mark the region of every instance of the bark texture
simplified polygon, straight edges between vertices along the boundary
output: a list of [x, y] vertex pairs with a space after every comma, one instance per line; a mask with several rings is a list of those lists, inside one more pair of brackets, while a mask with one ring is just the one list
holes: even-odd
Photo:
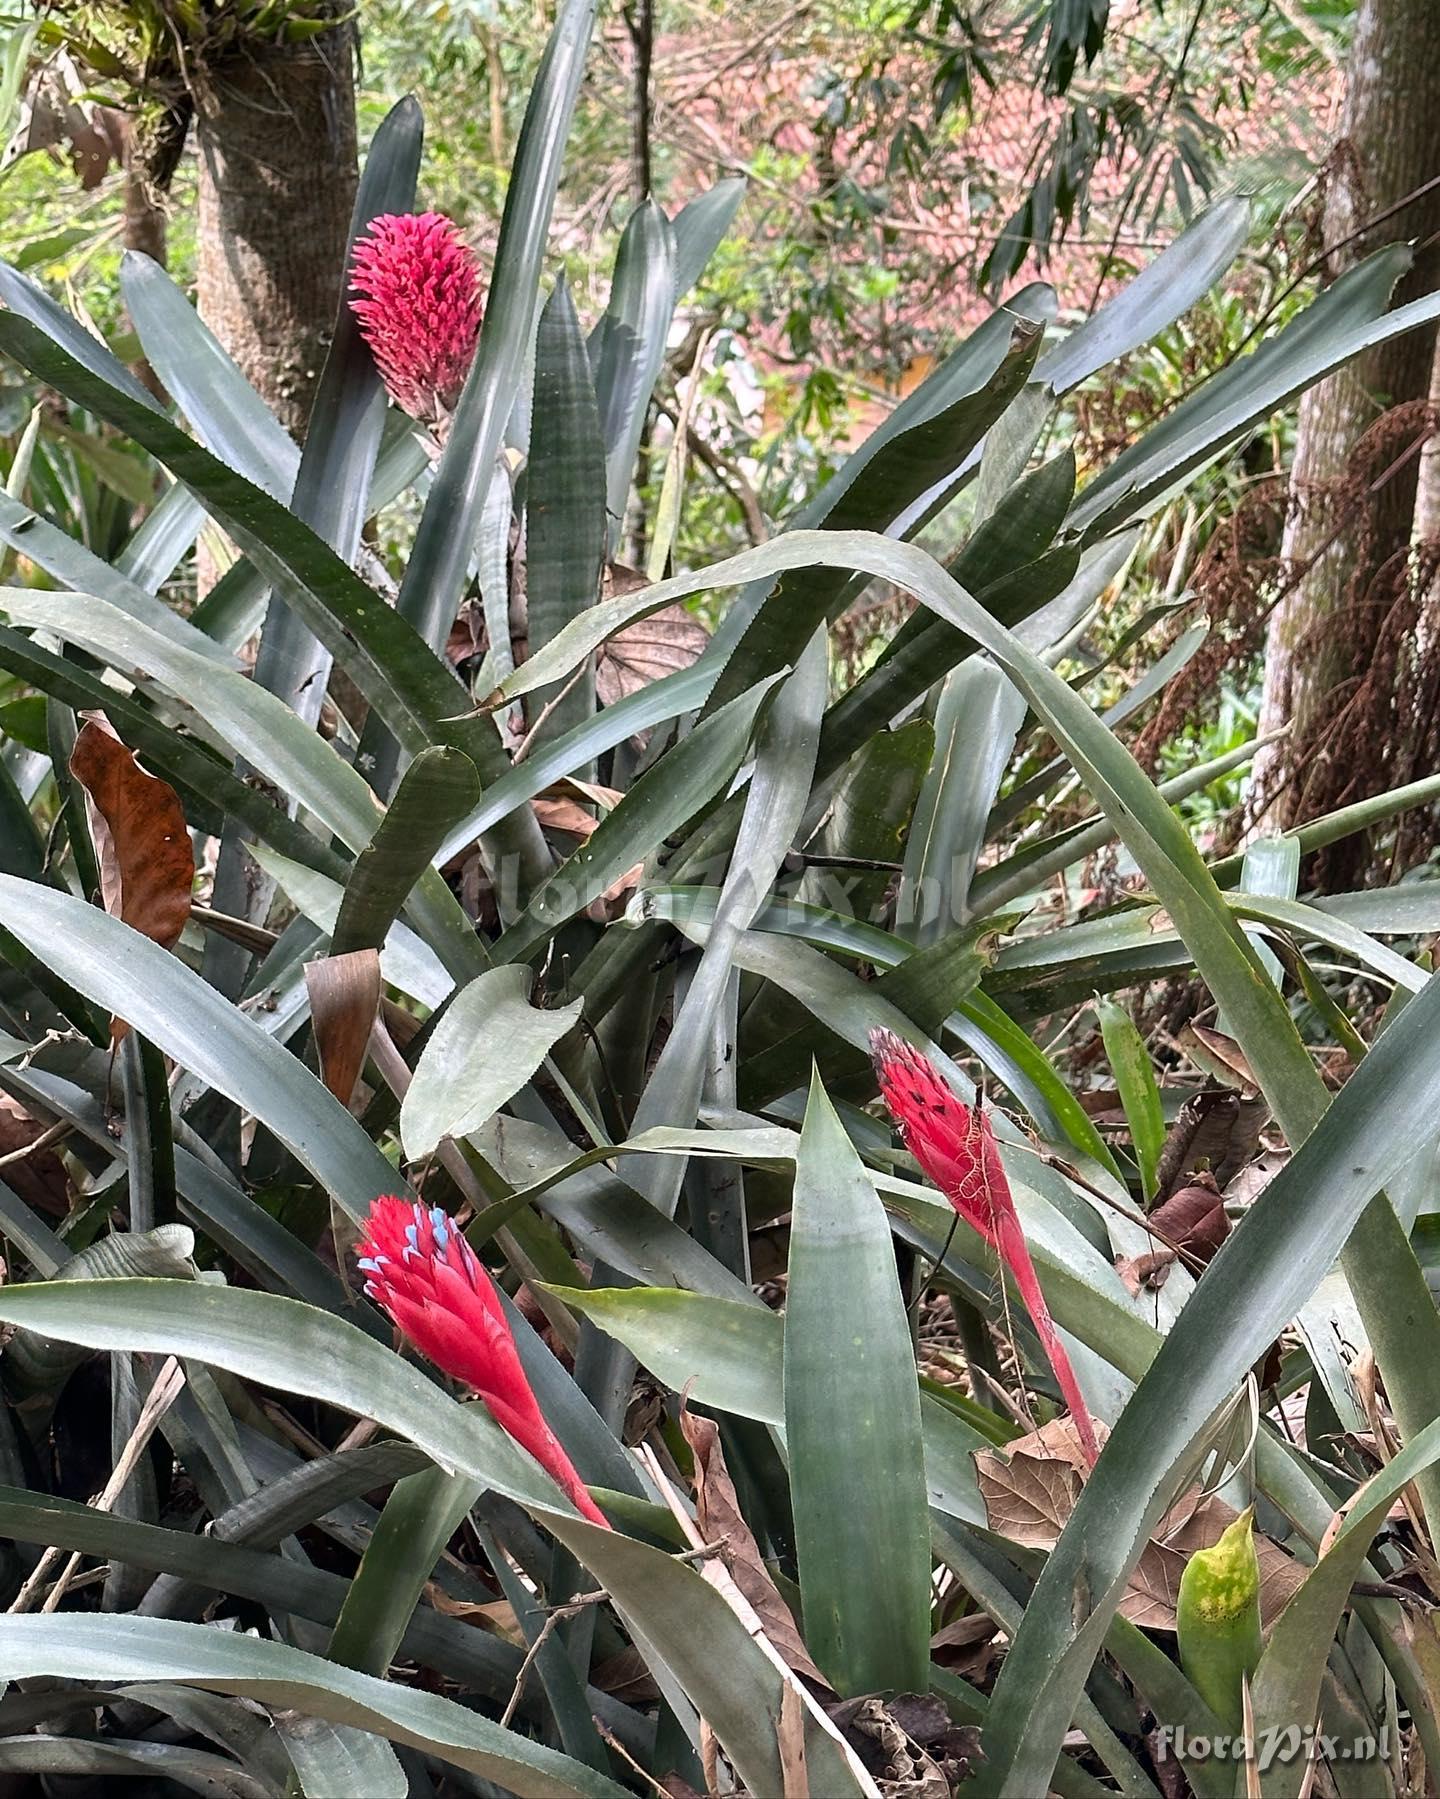
[[[1283, 554], [1293, 586], [1271, 616], [1260, 727], [1262, 735], [1290, 723], [1290, 738], [1257, 757], [1254, 787], [1262, 827], [1284, 829], [1350, 798], [1389, 786], [1397, 714], [1368, 719], [1380, 731], [1369, 755], [1356, 755], [1357, 704], [1373, 713], [1378, 699], [1369, 677], [1393, 606], [1406, 594], [1411, 533], [1436, 338], [1434, 328], [1408, 333], [1358, 360], [1308, 393], [1302, 401]], [[1330, 279], [1373, 251], [1397, 240], [1419, 241], [1418, 257], [1395, 295], [1396, 304], [1436, 289], [1440, 274], [1440, 187], [1407, 199], [1440, 173], [1440, 6], [1435, 0], [1361, 0], [1356, 19], [1340, 133], [1326, 173], [1323, 233]]]
[[[142, 253], [164, 268], [167, 260], [167, 220], [163, 196], [156, 191], [145, 170], [143, 156], [137, 144], [133, 121], [120, 115], [120, 127], [124, 166], [122, 239], [125, 249]], [[134, 365], [136, 375], [163, 403], [167, 398], [164, 389], [149, 362], [141, 355]]]
[[242, 40], [194, 70], [192, 89], [200, 164], [198, 294], [201, 315], [286, 427], [302, 439], [339, 299], [349, 221], [357, 180], [353, 25], [344, 21], [309, 42], [285, 45]]

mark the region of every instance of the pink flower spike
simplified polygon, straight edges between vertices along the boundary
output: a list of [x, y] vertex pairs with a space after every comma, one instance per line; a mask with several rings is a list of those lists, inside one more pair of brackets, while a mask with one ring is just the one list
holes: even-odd
[[454, 1221], [443, 1211], [387, 1195], [372, 1202], [366, 1236], [358, 1247], [358, 1265], [366, 1274], [365, 1292], [385, 1311], [406, 1338], [438, 1367], [475, 1390], [496, 1422], [542, 1466], [586, 1519], [609, 1529], [561, 1444], [547, 1425], [520, 1361], [513, 1335], [493, 1283]]
[[350, 306], [386, 387], [403, 411], [434, 426], [452, 412], [473, 361], [483, 312], [476, 259], [447, 216], [433, 213], [376, 216], [354, 246]]
[[882, 1095], [912, 1155], [961, 1217], [993, 1247], [1016, 1282], [1072, 1415], [1087, 1461], [1093, 1466], [1099, 1453], [1093, 1422], [1039, 1284], [989, 1120], [982, 1110], [962, 1103], [926, 1057], [888, 1030], [871, 1032], [871, 1051]]

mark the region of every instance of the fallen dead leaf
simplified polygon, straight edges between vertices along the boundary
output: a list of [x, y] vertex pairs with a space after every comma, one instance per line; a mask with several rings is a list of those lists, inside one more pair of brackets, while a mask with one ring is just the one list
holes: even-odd
[[1226, 1034], [1191, 1022], [1181, 1030], [1177, 1039], [1180, 1046], [1201, 1071], [1240, 1091], [1244, 1098], [1254, 1099], [1259, 1096], [1261, 1089], [1253, 1070], [1238, 1043]]
[[955, 1620], [935, 1634], [931, 1640], [931, 1656], [936, 1663], [977, 1685], [982, 1683], [997, 1660], [1001, 1649], [998, 1625], [986, 1613], [977, 1611]]
[[887, 1710], [898, 1725], [944, 1769], [954, 1787], [970, 1773], [973, 1762], [985, 1760], [980, 1747], [980, 1731], [976, 1725], [956, 1725], [943, 1704], [934, 1694], [899, 1694], [888, 1702]]
[[994, 1636], [998, 1628], [994, 1620], [983, 1612], [973, 1612], [953, 1621], [934, 1634], [931, 1639], [931, 1650], [969, 1647], [978, 1642], [987, 1641]]
[[600, 898], [590, 903], [586, 910], [586, 916], [599, 923], [608, 922], [618, 914], [627, 895], [638, 886], [644, 871], [644, 862], [636, 864], [607, 888]]
[[388, 998], [383, 998], [381, 1006], [381, 1018], [388, 1033], [399, 1049], [405, 1050], [423, 1028], [423, 1021], [413, 1013], [407, 1011]]
[[1222, 1187], [1255, 1156], [1269, 1111], [1263, 1099], [1247, 1099], [1232, 1090], [1218, 1087], [1204, 1090], [1186, 1101], [1168, 1134], [1158, 1163], [1157, 1180], [1159, 1193], [1166, 1198], [1185, 1181], [1185, 1177], [1204, 1167], [1212, 1171]]
[[977, 1732], [960, 1730], [944, 1715], [944, 1730], [936, 1730], [937, 1712], [943, 1715], [944, 1706], [931, 1706], [924, 1695], [901, 1695], [888, 1703], [873, 1697], [848, 1700], [829, 1709], [830, 1716], [888, 1799], [949, 1799], [954, 1786], [968, 1774], [971, 1760], [978, 1759]]
[[592, 834], [600, 820], [572, 798], [548, 798], [541, 796], [532, 803], [538, 823], [544, 827], [583, 837]]
[[756, 1541], [740, 1509], [738, 1498], [724, 1461], [717, 1423], [681, 1407], [680, 1426], [693, 1454], [698, 1529], [705, 1542], [722, 1542], [721, 1559], [741, 1592], [760, 1619], [773, 1646], [792, 1671], [829, 1692], [828, 1684], [810, 1657], [792, 1615], [763, 1560]]
[[650, 1704], [660, 1698], [661, 1694], [640, 1652], [629, 1646], [590, 1670], [590, 1684], [628, 1704]]
[[[1084, 1456], [1069, 1420], [1057, 1419], [999, 1451], [983, 1450], [975, 1455], [979, 1488], [990, 1527], [1020, 1545], [1052, 1549], [1070, 1516], [1084, 1480]], [[1181, 1497], [1161, 1521], [1135, 1569], [1118, 1610], [1131, 1622], [1149, 1629], [1174, 1629], [1179, 1578], [1189, 1557], [1197, 1549], [1211, 1546], [1238, 1514], [1218, 1498], [1192, 1489]], [[1267, 1624], [1298, 1587], [1306, 1571], [1275, 1543], [1257, 1533], [1255, 1541], [1260, 1565], [1262, 1618]]]
[[1175, 1250], [1164, 1247], [1137, 1256], [1117, 1258], [1115, 1266], [1122, 1283], [1132, 1298], [1138, 1298], [1141, 1292], [1158, 1292], [1168, 1277], [1171, 1268], [1178, 1258]]
[[1230, 1225], [1221, 1193], [1213, 1176], [1203, 1170], [1154, 1210], [1150, 1219], [1158, 1233], [1203, 1264], [1208, 1264], [1229, 1233]]
[[1225, 1190], [1226, 1199], [1247, 1207], [1254, 1202], [1291, 1159], [1291, 1153], [1287, 1146], [1269, 1147], [1262, 1144], [1261, 1152], [1226, 1183]]
[[[102, 713], [90, 713], [78, 734], [70, 756], [69, 770], [85, 793], [87, 815], [98, 864], [104, 910], [167, 949], [177, 942], [190, 915], [195, 869], [193, 849], [180, 797], [168, 783], [142, 769]], [[112, 1020], [112, 1041], [118, 1042], [129, 1027], [119, 1018]]]
[[1229, 1221], [1224, 1198], [1212, 1174], [1201, 1171], [1187, 1186], [1181, 1187], [1150, 1214], [1150, 1222], [1171, 1241], [1203, 1263], [1207, 1263], [1229, 1235]]
[[681, 603], [675, 603], [622, 628], [600, 646], [596, 659], [596, 694], [602, 704], [609, 706], [659, 679], [694, 664], [710, 640], [704, 626]]
[[533, 802], [537, 818], [543, 826], [583, 837], [592, 833], [598, 824], [623, 798], [621, 791], [605, 786], [566, 777], [544, 790]]
[[1057, 1419], [1009, 1445], [1007, 1452], [981, 1451], [975, 1454], [979, 1488], [991, 1528], [1018, 1545], [1052, 1548], [1080, 1495], [1084, 1457], [1067, 1419]]
[[1076, 1093], [1075, 1097], [1082, 1110], [1096, 1123], [1123, 1127], [1128, 1121], [1117, 1088], [1105, 1088], [1083, 1089]]
[[[41, 1146], [19, 1160], [7, 1162], [4, 1180], [25, 1203], [51, 1216], [63, 1216], [70, 1210], [70, 1184], [63, 1161], [52, 1149]], [[0, 1153], [9, 1156], [34, 1144], [52, 1129], [31, 1114], [9, 1094], [0, 1093]]]
[[[1189, 1558], [1198, 1549], [1210, 1547], [1239, 1513], [1212, 1494], [1195, 1505], [1183, 1523], [1169, 1529], [1169, 1518], [1163, 1521], [1140, 1559], [1120, 1608], [1121, 1614], [1142, 1628], [1173, 1630], [1180, 1577]], [[1263, 1625], [1268, 1626], [1303, 1581], [1306, 1570], [1275, 1543], [1257, 1532], [1254, 1539], [1260, 1568], [1260, 1605]]]
[[426, 1595], [435, 1610], [442, 1615], [473, 1623], [520, 1649], [527, 1647], [527, 1639], [509, 1602], [504, 1600], [482, 1603], [457, 1599], [448, 1594], [438, 1583], [432, 1581], [426, 1585]]

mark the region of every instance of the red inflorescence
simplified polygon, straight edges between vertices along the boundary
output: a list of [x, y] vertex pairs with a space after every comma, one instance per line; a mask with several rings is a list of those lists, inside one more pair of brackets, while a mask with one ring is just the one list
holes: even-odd
[[1066, 1351], [1051, 1318], [1031, 1258], [991, 1126], [984, 1112], [961, 1101], [926, 1057], [889, 1031], [877, 1030], [871, 1033], [871, 1050], [882, 1095], [916, 1161], [962, 1217], [995, 1249], [1014, 1279], [1043, 1344], [1072, 1415], [1082, 1447], [1092, 1465], [1099, 1455], [1094, 1427]]
[[434, 425], [447, 418], [457, 401], [474, 358], [483, 311], [476, 259], [447, 216], [431, 213], [376, 216], [355, 246], [351, 274], [351, 307], [388, 391], [404, 412]]
[[441, 1369], [474, 1389], [498, 1424], [548, 1472], [579, 1511], [592, 1522], [609, 1527], [564, 1450], [546, 1422], [520, 1362], [512, 1332], [493, 1283], [454, 1221], [443, 1210], [385, 1195], [372, 1203], [366, 1237], [359, 1246], [359, 1266], [367, 1275], [365, 1290], [385, 1311], [408, 1340]]

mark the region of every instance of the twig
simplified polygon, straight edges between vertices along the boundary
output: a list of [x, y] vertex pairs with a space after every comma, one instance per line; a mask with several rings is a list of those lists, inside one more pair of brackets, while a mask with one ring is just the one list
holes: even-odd
[[32, 1141], [0, 1156], [0, 1168], [15, 1164], [63, 1139], [70, 1134], [72, 1127], [68, 1121], [60, 1120], [48, 1127]]
[[[110, 1511], [125, 1486], [160, 1421], [185, 1384], [185, 1373], [174, 1356], [167, 1358], [150, 1389], [131, 1434], [101, 1494], [92, 1502], [95, 1510]], [[26, 1613], [62, 1552], [53, 1547], [47, 1549], [8, 1609], [10, 1614]], [[40, 1607], [44, 1614], [56, 1611], [73, 1582], [84, 1552], [74, 1551]]]
[[[738, 465], [709, 443], [691, 422], [687, 421], [685, 435], [690, 450], [716, 477], [738, 503], [744, 517], [746, 533], [752, 544], [757, 545], [769, 539], [769, 527], [756, 492]], [[678, 410], [668, 401], [662, 398], [655, 401], [658, 410], [673, 422], [678, 422]]]
[[553, 698], [545, 704], [535, 721], [522, 738], [512, 758], [512, 766], [517, 766], [524, 760], [538, 734], [556, 709], [586, 674], [590, 660], [588, 656], [575, 670]]
[[622, 11], [633, 48], [634, 110], [632, 117], [634, 182], [637, 202], [643, 202], [650, 198], [653, 189], [651, 142], [651, 75], [654, 40], [653, 0], [639, 0], [636, 10], [626, 4]]
[[504, 1729], [509, 1727], [519, 1703], [528, 1673], [555, 1629], [561, 1624], [595, 1604], [606, 1601], [610, 1596], [602, 1589], [575, 1598], [568, 1602], [550, 1609], [533, 1641], [528, 1647], [516, 1676], [515, 1684], [500, 1721], [500, 1727]]
[[[1003, 1382], [990, 1370], [982, 1366], [973, 1368], [972, 1373], [977, 1374], [991, 1390], [992, 1395], [1016, 1422], [1031, 1432], [1035, 1429], [1035, 1420], [1017, 1401]], [[1013, 1334], [1010, 1347], [1014, 1349]]]
[[[785, 1687], [795, 1688], [812, 1725], [831, 1739], [866, 1799], [881, 1799], [877, 1786], [841, 1732], [781, 1657], [767, 1635], [762, 1621], [723, 1562], [711, 1559], [702, 1569], [702, 1576], [728, 1604]], [[698, 1530], [650, 1445], [641, 1443], [635, 1451], [694, 1551], [704, 1550]]]
[[[1338, 252], [1360, 239], [1440, 186], [1440, 175], [1436, 175], [1412, 189], [1391, 205], [1372, 215], [1347, 234], [1323, 247], [1272, 300], [1227, 360], [1227, 366], [1235, 360], [1264, 328], [1282, 304], [1312, 274], [1321, 268]], [[1176, 404], [1188, 396], [1182, 394]]]
[[900, 872], [903, 868], [903, 863], [880, 859], [840, 855], [831, 855], [802, 851], [795, 858], [802, 867], [823, 867], [871, 872]]
[[[611, 1596], [604, 1588], [576, 1596], [569, 1601], [550, 1607], [534, 1640], [529, 1646], [517, 1674], [515, 1685], [500, 1722], [503, 1729], [509, 1726], [519, 1702], [527, 1674], [549, 1637], [558, 1626], [591, 1606], [608, 1601]], [[728, 1537], [675, 1554], [672, 1559], [681, 1562], [695, 1562], [719, 1554], [728, 1542]]]
[[380, 1427], [376, 1420], [369, 1418], [360, 1418], [342, 1437], [335, 1446], [335, 1454], [358, 1449], [369, 1443], [378, 1433]]
[[602, 1740], [629, 1765], [634, 1772], [662, 1799], [672, 1799], [672, 1795], [640, 1764], [602, 1721], [597, 1717], [593, 1721]]
[[672, 443], [666, 461], [655, 530], [649, 547], [646, 571], [650, 579], [657, 582], [664, 577], [667, 563], [673, 565], [674, 550], [682, 510], [685, 480], [685, 447], [692, 436], [692, 415], [700, 390], [704, 359], [713, 337], [713, 325], [706, 325], [698, 331]]

